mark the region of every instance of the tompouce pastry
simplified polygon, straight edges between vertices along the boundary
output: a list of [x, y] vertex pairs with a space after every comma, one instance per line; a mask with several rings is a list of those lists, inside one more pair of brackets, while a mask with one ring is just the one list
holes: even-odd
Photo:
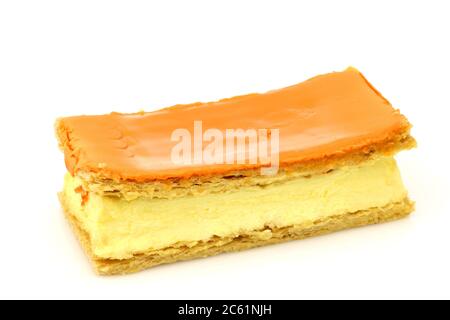
[[161, 264], [323, 234], [343, 229], [394, 220], [408, 215], [414, 208], [404, 187], [393, 155], [400, 150], [415, 147], [415, 141], [409, 134], [411, 125], [355, 68], [318, 76], [299, 84], [262, 94], [251, 94], [213, 102], [174, 106], [154, 112], [129, 114], [112, 113], [107, 115], [66, 117], [56, 120], [56, 130], [60, 146], [64, 152], [67, 173], [60, 199], [66, 214], [98, 273], [106, 275], [130, 273]]

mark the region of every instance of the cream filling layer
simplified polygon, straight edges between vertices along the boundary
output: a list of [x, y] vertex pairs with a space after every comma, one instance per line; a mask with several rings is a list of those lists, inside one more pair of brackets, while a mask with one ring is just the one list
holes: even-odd
[[82, 184], [79, 178], [66, 174], [63, 194], [67, 208], [78, 220], [85, 231], [89, 234], [93, 253], [100, 258], [125, 259], [137, 254], [181, 244], [191, 246], [200, 241], [206, 241], [214, 236], [223, 237], [235, 236], [268, 227], [283, 227], [298, 224], [307, 224], [326, 217], [382, 206], [403, 200], [407, 194], [402, 182], [395, 160], [388, 156], [356, 166], [343, 167], [328, 173], [306, 177], [301, 177], [267, 186], [243, 188], [235, 192], [182, 197], [173, 199], [152, 199], [140, 198], [130, 201], [90, 193], [87, 202], [83, 205], [80, 193], [74, 190]]

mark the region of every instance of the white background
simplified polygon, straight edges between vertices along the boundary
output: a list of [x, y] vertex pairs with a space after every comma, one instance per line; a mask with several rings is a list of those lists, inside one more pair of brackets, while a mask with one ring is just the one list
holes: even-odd
[[[1, 147], [0, 298], [308, 298], [450, 298], [450, 252], [449, 159], [450, 25], [448, 1], [258, 1], [19, 1], [0, 1], [0, 124]], [[411, 217], [397, 222], [342, 232], [332, 235], [215, 257], [159, 267], [130, 276], [116, 277], [97, 277], [63, 217], [56, 194], [61, 188], [65, 166], [54, 136], [53, 125], [57, 116], [150, 110], [174, 104], [213, 100], [244, 93], [265, 91], [297, 83], [317, 74], [341, 70], [350, 65], [357, 67], [414, 124], [413, 133], [420, 147], [398, 156], [403, 178], [418, 208]]]

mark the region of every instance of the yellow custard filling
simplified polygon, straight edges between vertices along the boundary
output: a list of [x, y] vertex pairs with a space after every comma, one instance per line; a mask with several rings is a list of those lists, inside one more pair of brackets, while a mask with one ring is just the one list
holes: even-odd
[[167, 199], [156, 199], [140, 198], [129, 201], [119, 198], [107, 197], [90, 193], [87, 202], [83, 205], [80, 193], [74, 190], [81, 185], [79, 178], [66, 174], [63, 194], [67, 210], [77, 218], [83, 229], [90, 235], [91, 247], [94, 255], [99, 258], [122, 259], [130, 258], [135, 254], [166, 248], [179, 244], [194, 245], [199, 241], [206, 241], [214, 236], [223, 237], [236, 236], [266, 227], [282, 227], [313, 222], [318, 219], [340, 214], [377, 207], [383, 207], [390, 203], [401, 201], [407, 196], [395, 160], [390, 156], [356, 166], [342, 167], [326, 174], [314, 175], [310, 177], [301, 177], [262, 187], [244, 187], [237, 191], [226, 193], [207, 194]]

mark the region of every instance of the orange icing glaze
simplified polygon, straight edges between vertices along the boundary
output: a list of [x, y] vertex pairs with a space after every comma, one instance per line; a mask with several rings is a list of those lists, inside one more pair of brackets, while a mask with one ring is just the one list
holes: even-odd
[[154, 112], [130, 114], [113, 113], [106, 115], [66, 117], [59, 120], [57, 124], [58, 135], [64, 150], [67, 169], [73, 174], [79, 171], [96, 172], [115, 179], [141, 181], [179, 177], [184, 178], [197, 175], [223, 173], [244, 169], [256, 168], [260, 166], [247, 164], [201, 165], [175, 165], [170, 158], [172, 147], [178, 143], [171, 140], [172, 130], [179, 128], [186, 128], [193, 134], [194, 121], [202, 120], [203, 124], [203, 132], [209, 128], [217, 128], [224, 132], [228, 129], [280, 129], [280, 166], [306, 161], [311, 161], [365, 147], [385, 140], [391, 136], [408, 130], [409, 124], [405, 117], [392, 108], [391, 104], [353, 67], [341, 72], [337, 72], [318, 76], [296, 85], [262, 94], [250, 94], [208, 103], [196, 103], [188, 105], [179, 105]]

